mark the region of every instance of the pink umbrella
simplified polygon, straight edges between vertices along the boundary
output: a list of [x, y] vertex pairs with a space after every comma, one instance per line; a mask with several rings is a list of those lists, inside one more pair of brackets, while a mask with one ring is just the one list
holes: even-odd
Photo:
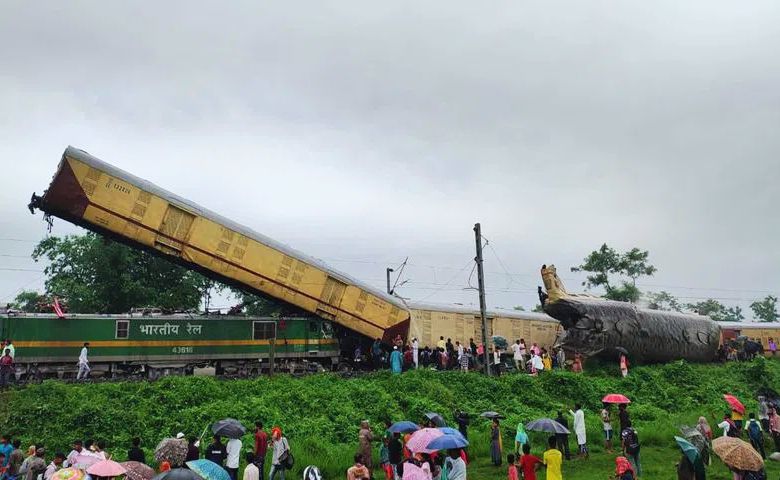
[[438, 428], [423, 428], [413, 433], [406, 444], [406, 446], [412, 453], [432, 453], [436, 450], [427, 449], [427, 445], [434, 439], [444, 435]]
[[75, 457], [74, 462], [72, 466], [80, 468], [85, 469], [92, 465], [101, 461], [101, 458], [92, 455], [88, 455], [80, 454]]
[[423, 469], [411, 463], [408, 462], [403, 464], [403, 473], [402, 480], [427, 480], [428, 477]]
[[113, 477], [125, 474], [127, 470], [123, 466], [116, 462], [111, 460], [103, 460], [94, 464], [87, 469], [87, 473], [93, 476], [106, 477]]

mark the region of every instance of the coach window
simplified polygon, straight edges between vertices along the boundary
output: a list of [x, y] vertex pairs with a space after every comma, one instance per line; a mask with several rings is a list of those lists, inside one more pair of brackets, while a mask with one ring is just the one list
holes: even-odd
[[276, 338], [276, 322], [256, 321], [253, 324], [253, 340], [266, 340]]
[[116, 320], [116, 330], [115, 339], [125, 339], [129, 337], [129, 320]]

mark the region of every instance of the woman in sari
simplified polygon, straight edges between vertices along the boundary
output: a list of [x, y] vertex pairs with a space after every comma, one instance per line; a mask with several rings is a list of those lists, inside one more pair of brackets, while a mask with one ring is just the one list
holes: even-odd
[[492, 461], [495, 466], [500, 466], [502, 463], [502, 442], [499, 425], [499, 420], [495, 417], [492, 422], [491, 433], [491, 457]]

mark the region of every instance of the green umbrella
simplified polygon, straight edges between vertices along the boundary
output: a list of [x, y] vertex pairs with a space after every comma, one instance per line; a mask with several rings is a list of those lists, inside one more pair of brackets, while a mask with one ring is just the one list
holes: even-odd
[[704, 465], [702, 461], [701, 455], [697, 447], [687, 440], [678, 436], [674, 436], [675, 440], [685, 456], [686, 456], [693, 466], [698, 478], [703, 478], [704, 470]]

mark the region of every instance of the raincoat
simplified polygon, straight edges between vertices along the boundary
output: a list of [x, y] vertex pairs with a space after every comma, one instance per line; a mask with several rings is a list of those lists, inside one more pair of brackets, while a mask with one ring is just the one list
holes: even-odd
[[401, 354], [396, 348], [391, 354], [390, 359], [391, 367], [391, 371], [395, 374], [401, 373], [402, 369], [402, 359]]
[[517, 427], [515, 439], [516, 452], [518, 455], [522, 453], [522, 446], [528, 443], [528, 436], [524, 429], [523, 423], [519, 423]]

